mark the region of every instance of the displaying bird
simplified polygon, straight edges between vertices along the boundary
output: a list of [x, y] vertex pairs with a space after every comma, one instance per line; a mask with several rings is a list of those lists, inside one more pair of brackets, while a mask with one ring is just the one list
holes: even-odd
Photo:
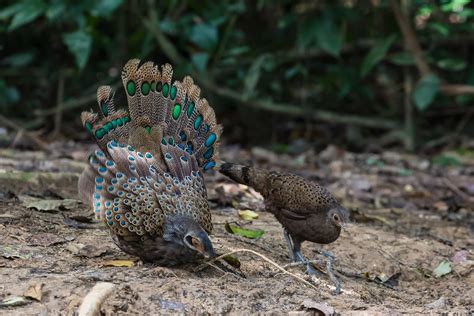
[[[320, 244], [328, 244], [334, 242], [339, 237], [341, 230], [348, 221], [348, 213], [336, 200], [328, 190], [316, 183], [299, 176], [291, 174], [286, 174], [245, 166], [229, 163], [225, 163], [220, 166], [220, 172], [237, 182], [252, 187], [264, 197], [266, 210], [274, 215], [284, 228], [284, 234], [288, 244], [290, 255], [293, 261], [306, 263], [307, 274], [316, 274], [314, 270], [301, 253], [301, 245], [305, 240]], [[340, 286], [332, 271], [331, 265], [334, 258], [330, 253], [321, 249], [320, 252], [329, 259], [327, 267], [327, 271], [330, 277], [336, 285], [336, 292], [340, 292]]]
[[186, 77], [181, 81], [172, 81], [173, 68], [168, 64], [159, 67], [151, 62], [140, 64], [140, 60], [132, 59], [123, 67], [122, 78], [128, 102], [128, 111], [115, 109], [111, 86], [102, 86], [97, 89], [98, 113], [84, 111], [81, 116], [83, 125], [99, 147], [89, 158], [90, 165], [81, 174], [78, 185], [81, 198], [94, 208], [96, 218], [108, 227], [116, 245], [125, 252], [139, 257], [145, 261], [152, 261], [162, 265], [175, 265], [215, 256], [209, 235], [212, 231], [211, 215], [202, 173], [214, 167], [218, 143], [222, 128], [217, 124], [214, 111], [205, 99], [200, 97], [200, 88], [195, 85], [191, 77]]

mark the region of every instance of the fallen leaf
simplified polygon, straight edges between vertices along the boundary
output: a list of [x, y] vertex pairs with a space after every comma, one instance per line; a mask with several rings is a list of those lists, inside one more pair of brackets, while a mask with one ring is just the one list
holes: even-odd
[[135, 265], [134, 261], [130, 260], [109, 260], [111, 261], [106, 261], [102, 264], [103, 266], [114, 267], [132, 267]]
[[30, 237], [28, 244], [28, 245], [33, 246], [42, 246], [46, 247], [66, 242], [67, 241], [63, 238], [55, 234], [49, 233], [38, 233]]
[[258, 218], [259, 214], [251, 210], [239, 210], [238, 213], [241, 218], [245, 220], [249, 220], [250, 221]]
[[173, 301], [160, 299], [159, 301], [160, 303], [160, 307], [163, 309], [168, 310], [183, 311], [186, 309], [186, 305], [180, 302]]
[[79, 243], [68, 243], [65, 248], [73, 254], [76, 255], [79, 253], [80, 249], [81, 249], [86, 245]]
[[435, 210], [444, 212], [448, 211], [449, 207], [446, 202], [442, 201], [439, 201], [435, 203], [434, 202], [433, 207]]
[[26, 298], [23, 296], [13, 296], [15, 297], [10, 297], [6, 298], [0, 302], [0, 307], [9, 307], [22, 306], [30, 303], [31, 301]]
[[238, 269], [239, 267], [240, 269], [241, 264], [238, 258], [235, 257], [230, 255], [227, 255], [222, 258], [222, 259], [233, 267]]
[[35, 209], [39, 211], [48, 212], [58, 212], [64, 210], [72, 209], [78, 207], [80, 202], [78, 200], [70, 199], [42, 199], [34, 197], [24, 195], [19, 197], [22, 202], [22, 205], [27, 208], [31, 208]]
[[244, 229], [240, 227], [226, 223], [225, 226], [226, 231], [232, 234], [236, 234], [250, 239], [256, 239], [260, 237], [264, 234], [264, 230], [254, 230]]
[[85, 257], [90, 258], [98, 257], [106, 253], [107, 249], [105, 248], [99, 248], [93, 245], [85, 245], [84, 247], [80, 248], [76, 255]]
[[43, 283], [36, 283], [31, 285], [30, 285], [23, 295], [28, 298], [33, 299], [37, 301], [41, 301], [42, 297], [42, 289], [44, 285]]
[[433, 309], [444, 309], [446, 306], [446, 301], [444, 297], [442, 295], [439, 299], [430, 303], [425, 305], [426, 308]]
[[16, 245], [8, 245], [0, 247], [0, 255], [5, 258], [10, 259], [14, 259], [16, 258], [25, 260], [31, 258], [33, 254], [22, 249], [20, 246]]
[[447, 260], [442, 260], [439, 265], [433, 270], [433, 275], [434, 273], [435, 277], [440, 277], [450, 273], [452, 270], [451, 263]]
[[318, 312], [323, 315], [331, 315], [335, 314], [335, 312], [334, 308], [330, 306], [325, 303], [316, 302], [310, 299], [305, 299], [302, 304], [302, 305], [305, 309], [314, 310]]

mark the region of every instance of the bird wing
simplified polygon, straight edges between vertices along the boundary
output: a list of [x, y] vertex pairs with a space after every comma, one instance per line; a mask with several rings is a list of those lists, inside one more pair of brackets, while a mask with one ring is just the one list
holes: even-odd
[[301, 220], [306, 218], [312, 214], [318, 212], [322, 212], [335, 203], [336, 201], [332, 195], [323, 187], [314, 182], [293, 174], [288, 174], [272, 173], [268, 179], [268, 183], [269, 193], [267, 199], [267, 203], [273, 208], [277, 208], [280, 212], [284, 212], [288, 217]]

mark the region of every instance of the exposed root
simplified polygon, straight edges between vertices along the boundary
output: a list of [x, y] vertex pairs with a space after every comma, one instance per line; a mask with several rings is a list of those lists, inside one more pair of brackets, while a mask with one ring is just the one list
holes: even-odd
[[100, 307], [107, 297], [111, 294], [115, 287], [115, 284], [106, 282], [97, 283], [85, 297], [79, 309], [78, 314], [80, 316], [94, 316], [100, 314]]

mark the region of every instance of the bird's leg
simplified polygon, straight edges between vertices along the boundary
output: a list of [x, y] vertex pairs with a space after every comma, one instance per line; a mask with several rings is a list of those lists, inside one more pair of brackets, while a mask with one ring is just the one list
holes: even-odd
[[296, 262], [298, 261], [294, 250], [293, 242], [291, 237], [286, 229], [284, 229], [284, 236], [287, 242], [287, 244], [289, 252], [290, 257], [292, 261]]
[[296, 261], [298, 261], [302, 262], [306, 264], [306, 273], [309, 275], [316, 275], [318, 274], [314, 268], [313, 268], [311, 263], [306, 260], [301, 252], [301, 242], [298, 240], [294, 241], [293, 242], [293, 249], [296, 259], [297, 257]]
[[339, 281], [334, 274], [332, 267], [335, 257], [328, 251], [326, 251], [322, 249], [318, 250], [323, 256], [327, 258], [326, 270], [328, 274], [329, 277], [334, 284], [335, 285], [335, 289], [334, 294], [340, 294], [341, 290], [340, 282]]
[[287, 241], [290, 255], [291, 259], [295, 262], [301, 262], [306, 264], [306, 273], [310, 275], [317, 275], [317, 273], [310, 263], [306, 260], [301, 252], [301, 241], [293, 239], [286, 229], [284, 229], [284, 234], [285, 238]]

